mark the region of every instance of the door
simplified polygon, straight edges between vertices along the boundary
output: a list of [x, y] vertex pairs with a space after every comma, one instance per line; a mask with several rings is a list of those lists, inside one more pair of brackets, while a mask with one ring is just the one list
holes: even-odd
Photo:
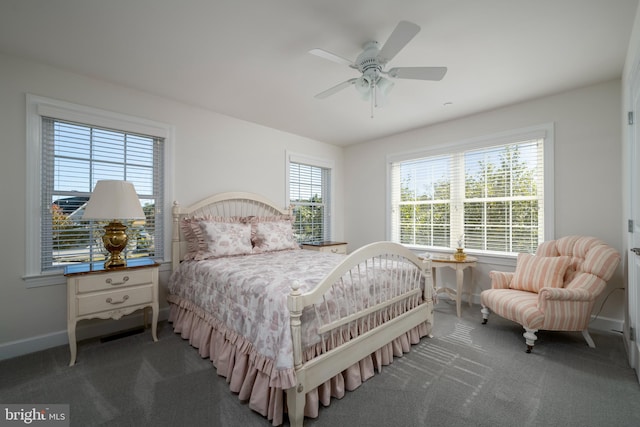
[[635, 370], [640, 381], [640, 253], [640, 126], [637, 122], [640, 118], [640, 69], [636, 68], [632, 81], [631, 88], [630, 101], [634, 117], [627, 136], [629, 140], [628, 146], [630, 151], [628, 158], [629, 162], [627, 170], [629, 171], [629, 197], [630, 221], [628, 247], [632, 249], [628, 254], [628, 287], [627, 291], [628, 323], [625, 327], [625, 336], [628, 330], [629, 363]]

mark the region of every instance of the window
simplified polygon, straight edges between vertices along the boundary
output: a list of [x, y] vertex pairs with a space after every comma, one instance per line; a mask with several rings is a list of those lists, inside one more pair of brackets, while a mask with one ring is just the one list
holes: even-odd
[[27, 199], [29, 211], [36, 213], [35, 218], [29, 223], [27, 251], [28, 257], [27, 282], [34, 276], [59, 272], [66, 264], [104, 260], [106, 255], [101, 239], [105, 223], [82, 219], [85, 206], [97, 181], [104, 179], [128, 180], [134, 184], [145, 214], [145, 220], [128, 222], [129, 243], [125, 256], [129, 258], [148, 256], [162, 260], [164, 256], [164, 165], [166, 139], [170, 131], [168, 127], [145, 120], [33, 96], [28, 96], [28, 186], [37, 193]]
[[453, 248], [463, 246], [469, 251], [484, 253], [533, 253], [553, 227], [548, 226], [552, 216], [548, 214], [552, 197], [544, 188], [549, 188], [552, 180], [552, 129], [543, 128], [464, 143], [451, 148], [442, 148], [390, 160], [391, 193], [390, 228], [392, 241], [419, 248]]
[[[294, 233], [299, 243], [305, 243], [331, 240], [331, 168], [329, 164], [318, 160], [302, 158], [298, 156], [289, 156], [288, 167], [288, 198], [293, 209], [295, 219], [294, 224]], [[318, 163], [325, 163], [324, 166]]]
[[101, 239], [105, 222], [82, 220], [85, 206], [97, 181], [104, 179], [126, 180], [133, 183], [140, 198], [145, 214], [145, 221], [128, 222], [128, 247], [124, 254], [126, 258], [149, 256], [156, 257], [156, 242], [158, 246], [158, 255], [162, 256], [162, 220], [156, 225], [156, 205], [163, 205], [161, 182], [163, 139], [151, 136], [139, 135], [43, 117], [42, 122], [43, 147], [42, 164], [42, 238], [41, 265], [43, 271], [54, 270], [71, 263], [101, 261], [107, 256]]

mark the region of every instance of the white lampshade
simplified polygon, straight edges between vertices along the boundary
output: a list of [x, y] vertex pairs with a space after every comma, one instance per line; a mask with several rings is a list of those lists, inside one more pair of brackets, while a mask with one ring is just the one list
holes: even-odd
[[111, 220], [118, 219], [144, 219], [145, 215], [133, 184], [127, 181], [115, 180], [100, 180], [97, 183], [84, 211], [83, 219]]

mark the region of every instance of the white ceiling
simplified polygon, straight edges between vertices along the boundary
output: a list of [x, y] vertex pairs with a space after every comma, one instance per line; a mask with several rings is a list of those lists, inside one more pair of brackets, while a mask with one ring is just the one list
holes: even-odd
[[[273, 128], [338, 145], [356, 143], [581, 86], [621, 77], [638, 0], [227, 0], [1, 0], [0, 5], [0, 52], [16, 55], [194, 105]], [[322, 48], [352, 60], [359, 54], [364, 43], [373, 39], [383, 44], [400, 20], [415, 22], [423, 30], [390, 62], [390, 66], [448, 66], [448, 72], [442, 81], [396, 80], [388, 105], [375, 111], [370, 119], [370, 104], [360, 99], [352, 87], [323, 100], [314, 99], [314, 95], [359, 74], [354, 70], [307, 53], [311, 48]]]

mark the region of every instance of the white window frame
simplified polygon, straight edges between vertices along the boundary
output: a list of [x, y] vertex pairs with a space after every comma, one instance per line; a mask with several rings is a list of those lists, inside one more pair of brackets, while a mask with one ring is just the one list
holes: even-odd
[[333, 160], [325, 159], [286, 151], [286, 165], [285, 200], [290, 204], [290, 163], [298, 163], [321, 168], [329, 169], [330, 173], [329, 192], [329, 212], [326, 213], [329, 219], [329, 235], [328, 240], [333, 240], [334, 220], [334, 208], [335, 182], [334, 175], [335, 163]]
[[[554, 123], [546, 123], [525, 128], [511, 130], [452, 143], [437, 145], [424, 149], [407, 152], [391, 154], [387, 156], [387, 186], [386, 238], [391, 241], [393, 235], [392, 198], [393, 185], [392, 168], [393, 163], [463, 151], [486, 148], [493, 146], [510, 144], [516, 141], [523, 141], [531, 139], [543, 139], [544, 161], [544, 200], [543, 213], [544, 241], [555, 239], [554, 198]], [[491, 253], [480, 251], [476, 254], [497, 257], [515, 258], [515, 254], [503, 253]], [[425, 248], [409, 245], [405, 245], [414, 250], [425, 250]], [[442, 251], [442, 248], [428, 248], [434, 252]], [[465, 252], [473, 253], [472, 249]]]
[[170, 201], [172, 196], [169, 173], [173, 168], [172, 153], [175, 130], [172, 125], [137, 117], [40, 96], [27, 94], [26, 99], [26, 174], [26, 270], [23, 278], [28, 288], [66, 283], [61, 270], [42, 272], [41, 267], [41, 212], [42, 178], [40, 173], [42, 164], [42, 116], [90, 125], [163, 138], [165, 143], [164, 162], [164, 192], [165, 204], [162, 208], [164, 212], [164, 261], [168, 261], [170, 255], [171, 229]]

